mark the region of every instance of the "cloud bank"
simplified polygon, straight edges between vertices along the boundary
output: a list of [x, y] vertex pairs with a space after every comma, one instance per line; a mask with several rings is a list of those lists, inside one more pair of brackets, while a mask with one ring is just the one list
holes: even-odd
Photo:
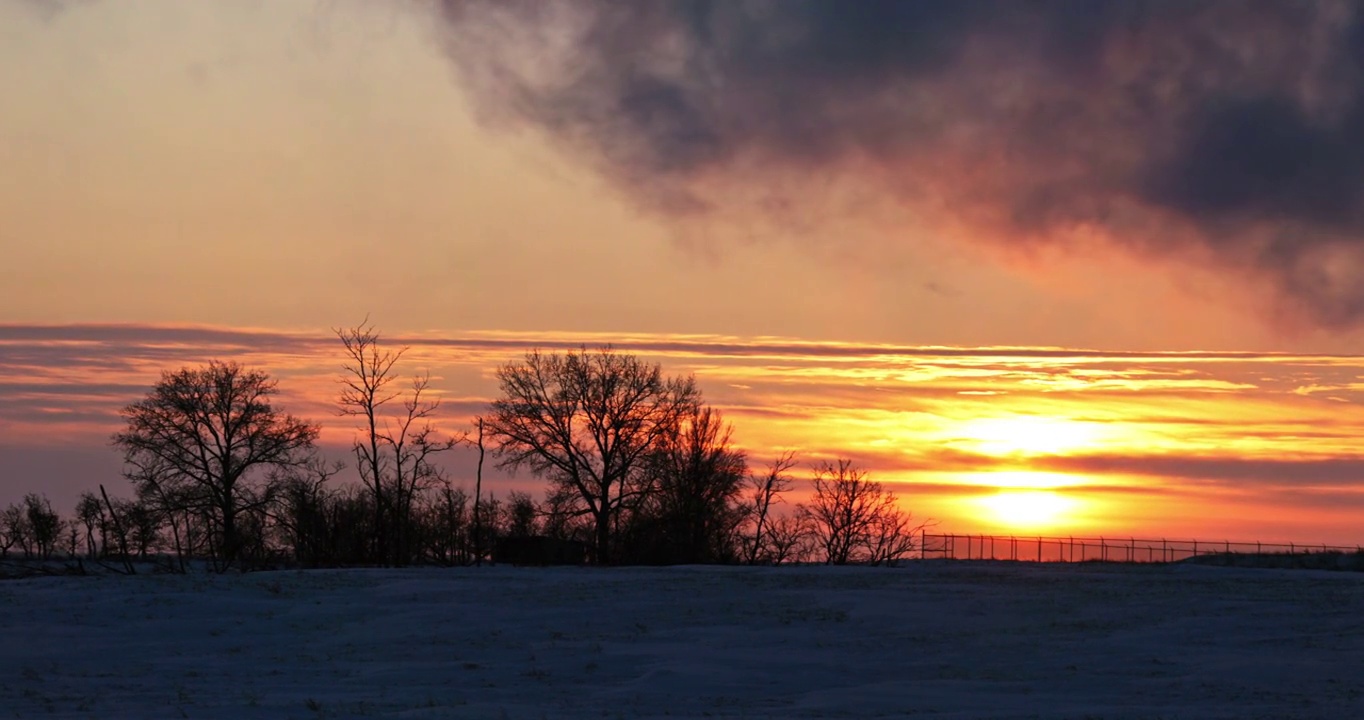
[[797, 213], [846, 185], [914, 212], [927, 226], [950, 236], [1015, 244], [1107, 243], [1147, 256], [1232, 270], [1271, 289], [1289, 308], [1325, 327], [1358, 326], [1364, 315], [1364, 14], [1355, 4], [1339, 2], [1145, 2], [1138, 0], [961, 0], [949, 3], [800, 0], [679, 0], [631, 4], [582, 0], [446, 0], [439, 5], [448, 50], [484, 116], [500, 125], [537, 128], [590, 162], [642, 206], [681, 219], [756, 209], [773, 218]]
[[[614, 340], [619, 348], [699, 379], [708, 399], [736, 425], [736, 441], [759, 465], [776, 453], [793, 449], [807, 462], [849, 456], [882, 481], [901, 483], [916, 512], [977, 528], [982, 516], [961, 501], [1038, 487], [1084, 501], [1103, 518], [1103, 528], [1198, 528], [1210, 516], [1234, 517], [1258, 534], [1275, 522], [1307, 520], [1343, 539], [1353, 537], [1364, 492], [1364, 457], [1358, 452], [1364, 417], [1341, 409], [1364, 402], [1364, 358], [1244, 353], [1137, 353], [1058, 348], [941, 348], [696, 335], [637, 334], [620, 336], [489, 331], [456, 336], [411, 334], [386, 337], [389, 347], [408, 347], [401, 374], [431, 373], [433, 395], [443, 400], [438, 424], [451, 432], [463, 431], [497, 392], [493, 369], [536, 347], [552, 351]], [[263, 369], [280, 381], [280, 401], [290, 412], [323, 424], [323, 444], [342, 457], [356, 427], [334, 411], [343, 356], [330, 334], [225, 327], [138, 325], [0, 325], [0, 468], [0, 505], [33, 491], [47, 492], [64, 508], [98, 481], [118, 486], [118, 462], [107, 441], [120, 425], [119, 409], [145, 394], [161, 372], [219, 357]], [[452, 478], [462, 481], [472, 477], [472, 455], [447, 457]], [[499, 488], [536, 489], [539, 483], [525, 477], [499, 479]]]

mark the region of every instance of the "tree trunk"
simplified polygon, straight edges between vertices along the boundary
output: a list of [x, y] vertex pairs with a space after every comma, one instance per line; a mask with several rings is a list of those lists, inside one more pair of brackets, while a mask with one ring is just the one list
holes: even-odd
[[596, 516], [596, 550], [597, 556], [596, 561], [598, 565], [612, 564], [608, 553], [611, 533], [611, 514], [604, 504]]
[[477, 421], [477, 439], [478, 457], [476, 473], [476, 488], [473, 511], [474, 519], [474, 542], [476, 565], [481, 567], [483, 558], [482, 533], [482, 517], [480, 508], [481, 498], [482, 470], [485, 458], [485, 450], [483, 434], [484, 428], [484, 419], [480, 416]]
[[224, 568], [230, 567], [236, 559], [238, 548], [238, 542], [235, 509], [230, 502], [221, 506], [223, 528], [222, 529], [222, 556]]

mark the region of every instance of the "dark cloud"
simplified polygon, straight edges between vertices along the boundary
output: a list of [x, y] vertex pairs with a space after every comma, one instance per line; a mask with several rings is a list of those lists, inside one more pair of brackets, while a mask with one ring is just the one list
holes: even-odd
[[1235, 269], [1268, 284], [1293, 307], [1327, 326], [1354, 326], [1364, 315], [1364, 15], [1353, 3], [1165, 0], [965, 0], [931, 3], [890, 0], [679, 0], [637, 3], [584, 0], [445, 0], [441, 5], [451, 55], [486, 116], [499, 124], [539, 127], [593, 162], [643, 206], [677, 216], [704, 217], [754, 204], [776, 216], [822, 201], [835, 177], [904, 206], [947, 232], [1033, 243], [1095, 237], [1144, 253]]

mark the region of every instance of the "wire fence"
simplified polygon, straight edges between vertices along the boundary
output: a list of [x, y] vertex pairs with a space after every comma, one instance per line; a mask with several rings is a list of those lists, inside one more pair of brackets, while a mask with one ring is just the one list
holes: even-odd
[[1362, 547], [1313, 544], [1246, 542], [1096, 537], [1003, 536], [995, 535], [930, 534], [924, 533], [921, 545], [922, 557], [964, 560], [1001, 560], [1047, 562], [1085, 562], [1166, 563], [1179, 561], [1202, 555], [1241, 554], [1271, 554], [1290, 555], [1324, 553], [1351, 553], [1364, 552]]

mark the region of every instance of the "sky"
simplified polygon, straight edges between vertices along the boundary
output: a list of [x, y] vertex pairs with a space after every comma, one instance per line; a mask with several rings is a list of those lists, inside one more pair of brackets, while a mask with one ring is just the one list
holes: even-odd
[[[429, 372], [445, 403], [442, 424], [457, 432], [496, 394], [494, 370], [530, 349], [609, 343], [696, 378], [756, 464], [789, 449], [809, 462], [847, 455], [897, 490], [914, 513], [958, 532], [1136, 534], [1357, 544], [1364, 521], [1364, 453], [1360, 453], [1364, 242], [1364, 19], [1350, 3], [885, 2], [655, 3], [303, 0], [185, 3], [174, 0], [0, 0], [0, 504], [43, 491], [63, 510], [94, 484], [127, 490], [108, 437], [119, 428], [118, 409], [146, 393], [161, 372], [218, 358], [252, 363], [279, 378], [283, 405], [324, 425], [323, 442], [340, 453], [354, 430], [333, 412], [341, 354], [331, 330], [370, 319], [396, 347], [409, 346], [404, 373]], [[466, 480], [467, 458], [452, 458], [451, 475]], [[539, 487], [531, 477], [506, 477], [506, 487]]]

